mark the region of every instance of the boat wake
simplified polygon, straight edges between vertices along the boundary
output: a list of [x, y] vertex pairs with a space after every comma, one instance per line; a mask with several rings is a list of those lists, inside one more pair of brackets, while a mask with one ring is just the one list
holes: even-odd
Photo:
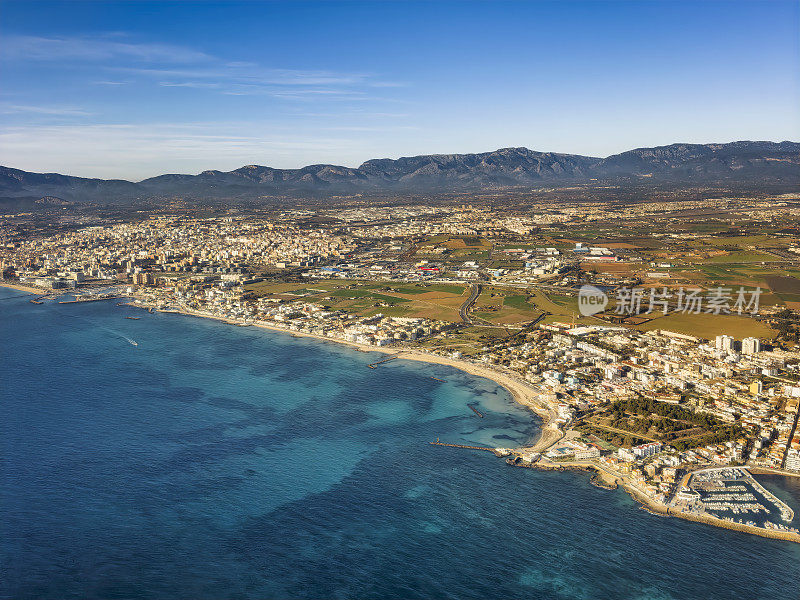
[[133, 346], [138, 347], [138, 342], [126, 336], [117, 330], [98, 324], [92, 320], [82, 316], [70, 314], [64, 311], [58, 310], [58, 313], [64, 316], [86, 322], [99, 329], [108, 332], [114, 336], [124, 340]]

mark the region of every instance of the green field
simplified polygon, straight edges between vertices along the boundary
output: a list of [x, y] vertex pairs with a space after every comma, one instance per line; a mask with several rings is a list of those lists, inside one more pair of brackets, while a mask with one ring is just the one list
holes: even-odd
[[656, 318], [634, 328], [643, 331], [661, 329], [708, 339], [712, 339], [719, 335], [726, 334], [738, 339], [746, 337], [758, 337], [764, 339], [771, 339], [775, 336], [776, 332], [766, 325], [751, 318], [733, 315], [694, 314], [674, 313]]
[[408, 287], [407, 286], [392, 288], [396, 292], [404, 294], [422, 294], [432, 292], [440, 292], [450, 294], [461, 295], [465, 289], [464, 286], [447, 284], [433, 284], [424, 286]]
[[732, 252], [726, 255], [714, 256], [703, 262], [714, 264], [737, 263], [766, 262], [774, 261], [777, 259], [774, 256], [755, 251], [742, 250]]
[[329, 295], [336, 297], [347, 298], [368, 298], [373, 300], [391, 303], [396, 303], [411, 302], [410, 299], [373, 292], [362, 289], [341, 289], [333, 292]]

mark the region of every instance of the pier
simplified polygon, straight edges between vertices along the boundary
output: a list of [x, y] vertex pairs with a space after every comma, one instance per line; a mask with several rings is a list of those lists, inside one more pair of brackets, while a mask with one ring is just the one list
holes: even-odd
[[479, 411], [475, 408], [474, 404], [468, 403], [467, 406], [480, 418], [484, 418], [484, 415]]
[[490, 452], [496, 455], [499, 455], [497, 449], [488, 447], [459, 444], [440, 442], [438, 440], [434, 442], [429, 442], [430, 445], [457, 448], [485, 451]]
[[368, 367], [372, 369], [374, 369], [378, 366], [385, 363], [389, 362], [398, 358], [397, 354], [377, 362], [369, 364]]
[[78, 299], [67, 301], [59, 301], [58, 304], [65, 304], [80, 303], [93, 302], [112, 299], [119, 298], [119, 296], [104, 296], [102, 297], [87, 297], [81, 297], [86, 299]]

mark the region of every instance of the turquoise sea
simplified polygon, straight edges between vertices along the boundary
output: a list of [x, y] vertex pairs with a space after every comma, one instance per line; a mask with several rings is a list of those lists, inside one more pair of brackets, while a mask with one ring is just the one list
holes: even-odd
[[[429, 446], [431, 439], [496, 446], [519, 444], [536, 436], [539, 422], [495, 383], [446, 367], [396, 360], [373, 370], [365, 367], [376, 356], [331, 343], [189, 317], [117, 307], [115, 301], [67, 305], [30, 303], [20, 292], [0, 288], [0, 445], [0, 597], [19, 599], [309, 598], [373, 599], [744, 599], [800, 599], [800, 545], [647, 514], [621, 490], [610, 492], [591, 486], [588, 475], [512, 468], [489, 453]], [[800, 479], [764, 477], [763, 484], [793, 505], [800, 521]], [[482, 420], [466, 406], [477, 401]]]

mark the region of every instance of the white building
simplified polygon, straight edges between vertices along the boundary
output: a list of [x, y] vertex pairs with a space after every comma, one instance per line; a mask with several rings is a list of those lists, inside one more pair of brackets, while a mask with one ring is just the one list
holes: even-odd
[[746, 355], [751, 355], [759, 353], [761, 350], [761, 344], [759, 338], [749, 337], [742, 340], [742, 353]]
[[650, 456], [656, 454], [662, 450], [662, 444], [658, 442], [653, 442], [651, 443], [645, 444], [633, 447], [632, 451], [635, 457], [642, 458]]
[[584, 449], [577, 450], [575, 454], [575, 458], [579, 460], [584, 459], [598, 458], [600, 455], [600, 450], [595, 446], [591, 445]]
[[716, 342], [715, 346], [717, 350], [721, 350], [731, 352], [734, 350], [734, 339], [732, 336], [724, 335], [720, 335], [716, 337]]
[[790, 449], [787, 454], [786, 461], [785, 465], [787, 470], [791, 470], [800, 471], [800, 452], [794, 449]]

